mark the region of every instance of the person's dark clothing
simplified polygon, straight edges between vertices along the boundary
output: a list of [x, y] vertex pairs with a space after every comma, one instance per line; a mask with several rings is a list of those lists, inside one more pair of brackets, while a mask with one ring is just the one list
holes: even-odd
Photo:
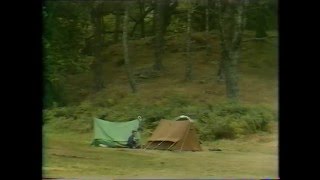
[[135, 139], [134, 135], [131, 135], [128, 139], [127, 146], [130, 148], [136, 148], [137, 144], [136, 140]]

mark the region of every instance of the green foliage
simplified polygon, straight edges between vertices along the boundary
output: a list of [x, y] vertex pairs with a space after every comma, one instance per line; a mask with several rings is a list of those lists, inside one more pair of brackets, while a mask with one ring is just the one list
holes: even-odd
[[43, 41], [44, 65], [44, 72], [45, 88], [46, 90], [44, 98], [44, 103], [45, 107], [50, 107], [55, 102], [61, 105], [66, 103], [58, 96], [61, 96], [62, 86], [57, 85], [64, 82], [65, 75], [81, 73], [89, 70], [92, 59], [88, 58], [80, 53], [85, 46], [85, 40], [87, 36], [90, 36], [90, 16], [88, 3], [83, 2], [83, 3], [68, 1], [47, 1], [43, 7], [44, 27]]
[[64, 1], [47, 1], [43, 7], [44, 23], [43, 46], [44, 44], [44, 65], [45, 69], [44, 74], [46, 79], [51, 82], [55, 82], [61, 80], [61, 78], [67, 74], [72, 74], [82, 72], [88, 70], [91, 62], [90, 60], [79, 53], [84, 47], [85, 43], [85, 38], [90, 35], [89, 24], [90, 17], [89, 10], [85, 5], [85, 3], [80, 3]]
[[262, 28], [265, 30], [273, 30], [277, 28], [277, 2], [274, 0], [263, 0], [255, 1], [255, 0], [249, 2], [248, 7], [246, 11], [246, 15], [247, 21], [246, 28], [250, 30], [255, 30], [258, 28]]
[[182, 33], [186, 32], [187, 27], [186, 24], [186, 18], [184, 16], [180, 15], [175, 15], [177, 16], [173, 16], [171, 22], [172, 22], [168, 27], [168, 31], [169, 33], [168, 32], [169, 36], [171, 31], [174, 34], [178, 33]]
[[200, 132], [201, 136], [199, 137], [204, 140], [209, 140], [225, 138], [230, 139], [236, 138], [242, 135], [250, 134], [255, 133], [261, 131], [269, 131], [270, 122], [275, 120], [275, 113], [271, 110], [265, 107], [261, 106], [250, 107], [248, 106], [243, 106], [236, 104], [230, 104], [225, 104], [214, 106], [212, 112], [208, 113], [208, 118], [205, 119], [206, 122], [199, 122]]
[[135, 119], [139, 116], [143, 116], [143, 122], [142, 126], [147, 129], [154, 129], [158, 124], [159, 120], [164, 119], [172, 119], [180, 115], [186, 115], [196, 120], [196, 124], [199, 130], [201, 140], [214, 140], [223, 138], [232, 139], [240, 137], [243, 135], [251, 134], [263, 131], [269, 132], [270, 128], [270, 122], [276, 120], [276, 113], [266, 107], [260, 106], [244, 106], [233, 104], [219, 104], [212, 106], [205, 107], [192, 104], [185, 106], [177, 106], [176, 101], [169, 98], [168, 101], [164, 101], [160, 104], [142, 104], [137, 101], [133, 100], [129, 103], [124, 104], [108, 99], [105, 100], [107, 106], [101, 107], [95, 103], [84, 102], [79, 106], [55, 108], [50, 110], [44, 111], [44, 122], [54, 125], [48, 125], [55, 129], [80, 132], [87, 132], [92, 130], [92, 118], [95, 117], [112, 121], [126, 121]]
[[169, 105], [175, 107], [186, 106], [191, 103], [190, 99], [185, 95], [181, 94], [174, 93], [170, 94], [167, 96], [168, 100], [168, 102], [171, 104]]

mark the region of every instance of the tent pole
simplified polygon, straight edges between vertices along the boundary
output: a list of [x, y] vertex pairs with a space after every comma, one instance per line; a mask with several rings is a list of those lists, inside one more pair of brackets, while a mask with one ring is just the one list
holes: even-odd
[[[159, 144], [152, 149], [154, 149], [162, 144], [164, 141], [160, 141], [162, 142], [158, 143]], [[167, 137], [169, 137], [168, 135]]]
[[167, 150], [171, 150], [169, 149], [177, 143], [177, 141], [175, 142], [170, 146], [169, 147]]

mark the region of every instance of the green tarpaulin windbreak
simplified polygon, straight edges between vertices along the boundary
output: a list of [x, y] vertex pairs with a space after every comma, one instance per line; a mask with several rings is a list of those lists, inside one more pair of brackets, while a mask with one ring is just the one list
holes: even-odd
[[[132, 134], [132, 130], [138, 130], [140, 121], [138, 119], [130, 121], [124, 122], [115, 122], [107, 121], [100, 119], [94, 118], [94, 138], [92, 144], [92, 145], [97, 146], [101, 146], [101, 145], [109, 147], [126, 147], [127, 141], [129, 137]], [[140, 137], [140, 136], [139, 132], [137, 132], [137, 135], [136, 137], [139, 141]]]

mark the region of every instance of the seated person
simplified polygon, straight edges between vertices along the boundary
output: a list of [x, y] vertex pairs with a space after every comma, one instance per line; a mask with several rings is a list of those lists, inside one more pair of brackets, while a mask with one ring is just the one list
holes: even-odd
[[134, 130], [133, 129], [132, 134], [128, 139], [127, 146], [130, 148], [135, 148], [133, 149], [137, 148], [140, 148], [140, 144], [139, 146], [136, 138], [136, 132], [138, 132]]

